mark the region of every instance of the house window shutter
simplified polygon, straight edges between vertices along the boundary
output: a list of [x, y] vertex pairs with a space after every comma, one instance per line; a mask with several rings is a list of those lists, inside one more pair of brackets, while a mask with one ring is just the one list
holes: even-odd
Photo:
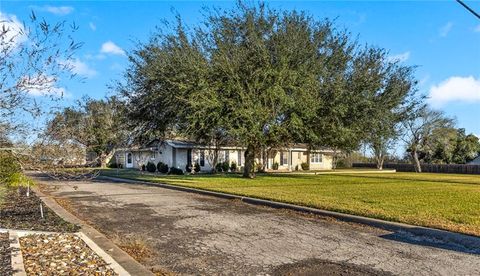
[[288, 154], [285, 153], [287, 152], [280, 152], [280, 164], [281, 166], [288, 165]]
[[240, 150], [238, 150], [238, 159], [237, 157], [238, 161], [238, 166], [242, 166], [242, 151]]
[[205, 152], [203, 149], [200, 153], [200, 160], [199, 162], [201, 167], [205, 166]]

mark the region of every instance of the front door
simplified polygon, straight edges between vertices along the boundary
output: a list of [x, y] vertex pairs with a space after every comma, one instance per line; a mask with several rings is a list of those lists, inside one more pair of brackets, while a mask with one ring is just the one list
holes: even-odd
[[133, 160], [132, 153], [127, 153], [126, 160], [126, 168], [133, 168]]

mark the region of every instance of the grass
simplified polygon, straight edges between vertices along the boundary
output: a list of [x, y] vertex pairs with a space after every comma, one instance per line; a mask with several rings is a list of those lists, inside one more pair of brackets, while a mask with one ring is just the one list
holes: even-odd
[[165, 183], [233, 194], [273, 200], [334, 211], [423, 226], [431, 227], [480, 236], [480, 179], [478, 175], [396, 173], [382, 174], [350, 174], [346, 173], [314, 175], [271, 174], [259, 175], [254, 179], [245, 179], [238, 175], [205, 175], [183, 176], [167, 176], [147, 174], [132, 170], [112, 170], [103, 170], [101, 174], [119, 177]]

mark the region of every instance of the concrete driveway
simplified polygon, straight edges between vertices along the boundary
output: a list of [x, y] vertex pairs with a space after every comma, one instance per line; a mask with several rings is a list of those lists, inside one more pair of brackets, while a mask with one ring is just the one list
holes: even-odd
[[384, 275], [392, 274], [413, 275], [480, 275], [480, 251], [469, 253], [454, 245], [438, 244], [434, 241], [404, 233], [395, 233], [359, 225], [335, 221], [331, 219], [250, 205], [244, 203], [156, 187], [100, 181], [78, 181], [72, 182], [40, 181], [47, 186], [43, 189], [55, 197], [68, 200], [74, 213], [110, 237], [140, 238], [153, 252], [149, 258], [141, 261], [149, 269], [167, 270], [181, 274], [224, 275]]

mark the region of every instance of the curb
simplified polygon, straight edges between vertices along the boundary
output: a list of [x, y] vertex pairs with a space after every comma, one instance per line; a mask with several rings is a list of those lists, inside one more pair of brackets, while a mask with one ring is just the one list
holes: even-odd
[[11, 263], [13, 274], [15, 276], [26, 276], [26, 273], [21, 249], [20, 247], [19, 238], [16, 232], [14, 231], [9, 231], [10, 244], [11, 254]]
[[108, 255], [121, 267], [130, 275], [137, 275], [141, 276], [148, 275], [155, 275], [121, 249], [111, 241], [104, 235], [94, 228], [67, 211], [54, 200], [42, 192], [35, 186], [31, 188], [41, 200], [47, 206], [59, 216], [66, 221], [81, 226], [79, 233], [87, 237]]
[[130, 274], [109, 255], [101, 248], [94, 242], [82, 232], [79, 232], [77, 235], [85, 242], [90, 249], [91, 249], [109, 265], [109, 267], [113, 269], [120, 276], [129, 276]]
[[100, 176], [96, 179], [103, 180], [107, 180], [119, 183], [141, 184], [142, 185], [158, 187], [174, 190], [216, 197], [226, 199], [237, 199], [249, 204], [269, 207], [277, 209], [284, 209], [334, 218], [341, 221], [350, 222], [366, 225], [394, 232], [405, 232], [417, 236], [423, 236], [432, 240], [436, 243], [441, 243], [454, 244], [462, 247], [471, 252], [478, 254], [480, 253], [480, 238], [478, 237], [432, 228], [382, 220], [360, 216], [319, 209], [292, 204], [273, 201], [230, 194], [168, 184], [143, 181], [121, 178], [106, 176]]

